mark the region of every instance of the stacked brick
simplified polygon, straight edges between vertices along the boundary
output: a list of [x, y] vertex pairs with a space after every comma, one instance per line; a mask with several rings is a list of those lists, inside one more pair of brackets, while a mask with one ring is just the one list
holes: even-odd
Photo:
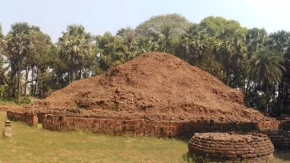
[[84, 117], [68, 116], [50, 115], [42, 120], [43, 128], [51, 130], [66, 131], [71, 131], [77, 129], [79, 129], [91, 132], [115, 135], [121, 135], [125, 134], [134, 135], [138, 135], [140, 136], [145, 135], [161, 137], [177, 137], [181, 136], [186, 137], [191, 137], [194, 133], [199, 132], [224, 132], [239, 131], [246, 132], [271, 130], [276, 131], [280, 129], [280, 121], [251, 122], [240, 122], [218, 123], [202, 121], [193, 122], [181, 121], [153, 121], [141, 119], [137, 120], [128, 120], [115, 118], [103, 117]]
[[249, 162], [265, 162], [269, 161], [272, 157], [274, 149], [274, 147], [267, 135], [255, 133], [246, 135], [242, 135], [225, 133], [196, 133], [189, 142], [188, 146], [190, 155], [200, 159], [208, 159], [212, 162], [221, 162], [225, 161], [234, 162], [244, 161]]
[[31, 126], [37, 126], [38, 122], [38, 118], [36, 113], [21, 112], [17, 112], [7, 111], [7, 116], [9, 120], [14, 121], [21, 121]]
[[226, 132], [239, 131], [243, 132], [264, 131], [278, 131], [284, 126], [288, 126], [290, 125], [283, 121], [278, 121], [246, 122], [228, 122], [220, 123], [222, 122], [202, 121], [152, 121], [144, 119], [129, 120], [113, 117], [80, 116], [58, 115], [50, 115], [47, 113], [33, 113], [25, 112], [7, 111], [7, 115], [10, 120], [15, 121], [22, 121], [26, 123], [31, 126], [36, 126], [38, 122], [43, 124], [43, 128], [50, 130], [64, 131], [81, 130], [87, 131], [95, 133], [100, 133], [114, 135], [136, 135], [140, 136], [145, 135], [161, 137], [191, 137], [194, 133], [199, 132]]
[[290, 131], [277, 131], [275, 132], [268, 132], [267, 134], [271, 140], [276, 149], [281, 150], [289, 150], [290, 148]]

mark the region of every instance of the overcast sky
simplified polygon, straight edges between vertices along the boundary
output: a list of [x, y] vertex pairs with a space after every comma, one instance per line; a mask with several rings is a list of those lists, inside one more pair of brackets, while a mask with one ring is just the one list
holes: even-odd
[[155, 15], [174, 13], [180, 14], [186, 17], [190, 22], [198, 23], [204, 18], [208, 16], [221, 16], [228, 19], [234, 19], [240, 22], [242, 26], [249, 28], [255, 27], [264, 28], [269, 32], [277, 31], [282, 29], [290, 31], [290, 1], [284, 0], [277, 0], [273, 1], [267, 0], [0, 0], [1, 4], [0, 11], [0, 20], [5, 34], [9, 31], [10, 25], [16, 22], [27, 22], [30, 24], [40, 26], [42, 31], [50, 35], [54, 42], [61, 36], [61, 32], [65, 30], [68, 24], [81, 24], [85, 26], [87, 30], [93, 34], [102, 34], [107, 31], [114, 33], [120, 28], [129, 26], [133, 27]]

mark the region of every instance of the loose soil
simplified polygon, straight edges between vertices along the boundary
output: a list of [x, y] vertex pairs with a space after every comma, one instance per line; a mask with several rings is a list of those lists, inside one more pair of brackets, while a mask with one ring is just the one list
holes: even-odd
[[36, 110], [78, 115], [91, 115], [103, 117], [113, 117], [131, 119], [137, 119], [144, 118], [150, 120], [192, 121], [203, 120], [210, 120], [223, 122], [238, 121], [257, 121], [268, 120], [262, 114], [255, 110], [244, 106], [242, 93], [238, 90], [230, 88], [208, 73], [188, 64], [172, 55], [163, 53], [146, 53], [124, 64], [111, 68], [104, 74], [92, 78], [75, 81], [63, 89], [55, 92], [49, 97], [37, 103], [33, 108]]

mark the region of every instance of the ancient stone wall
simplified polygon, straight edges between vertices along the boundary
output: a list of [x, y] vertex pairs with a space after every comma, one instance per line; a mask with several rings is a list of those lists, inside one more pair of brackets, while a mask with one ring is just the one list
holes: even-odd
[[70, 131], [78, 129], [95, 133], [101, 133], [113, 135], [122, 135], [126, 134], [131, 135], [136, 135], [140, 136], [145, 135], [161, 137], [191, 137], [194, 133], [199, 132], [225, 132], [238, 131], [242, 132], [261, 131], [277, 131], [286, 126], [290, 124], [286, 121], [267, 121], [255, 123], [255, 122], [250, 123], [234, 122], [224, 123], [220, 123], [201, 121], [194, 122], [182, 121], [151, 121], [143, 119], [135, 120], [128, 120], [116, 118], [95, 117], [73, 116], [50, 115], [46, 113], [28, 113], [7, 111], [7, 115], [10, 120], [17, 121], [22, 121], [26, 123], [31, 126], [36, 126], [37, 123], [42, 123], [43, 128], [50, 130], [65, 131]]
[[38, 122], [38, 118], [36, 113], [21, 112], [17, 112], [7, 111], [7, 116], [9, 120], [14, 121], [21, 121], [31, 126], [37, 126]]
[[281, 126], [281, 128], [286, 131], [290, 131], [290, 120], [282, 120], [281, 123], [282, 121]]
[[38, 123], [42, 123], [48, 113], [37, 113], [38, 121]]
[[261, 134], [251, 134], [243, 135], [223, 133], [196, 133], [189, 142], [188, 147], [190, 156], [194, 156], [201, 159], [204, 158], [209, 159], [210, 162], [222, 162], [226, 161], [233, 162], [239, 161], [254, 162], [259, 162], [263, 163], [269, 161], [274, 151], [274, 147], [267, 135]]
[[273, 131], [271, 132], [267, 132], [267, 134], [271, 140], [276, 149], [281, 150], [289, 150], [290, 148], [290, 131]]
[[125, 134], [134, 135], [148, 135], [160, 137], [177, 137], [181, 136], [190, 137], [197, 132], [224, 132], [239, 131], [243, 132], [260, 131], [265, 131], [270, 130], [277, 131], [281, 129], [282, 123], [281, 121], [270, 121], [255, 123], [240, 123], [234, 122], [230, 123], [196, 122], [186, 122], [178, 121], [180, 122], [168, 121], [150, 121], [142, 119], [140, 120], [128, 120], [112, 118], [81, 117], [59, 116], [53, 115], [49, 115], [44, 119], [42, 124], [45, 129], [63, 131], [69, 131], [79, 129], [96, 133], [102, 133], [114, 135], [121, 135]]

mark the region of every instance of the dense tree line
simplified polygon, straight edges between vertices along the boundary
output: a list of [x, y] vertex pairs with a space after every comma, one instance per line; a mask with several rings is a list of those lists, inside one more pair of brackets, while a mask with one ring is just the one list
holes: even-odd
[[250, 29], [243, 27], [236, 20], [227, 20], [221, 17], [207, 17], [198, 24], [192, 23], [181, 16], [176, 14], [169, 14], [152, 17], [135, 28], [122, 28], [115, 35], [109, 32], [96, 36], [88, 33], [82, 25], [69, 25], [57, 42], [53, 43], [48, 35], [42, 32], [40, 28], [26, 23], [16, 23], [12, 25], [8, 35], [3, 35], [0, 27], [0, 86], [0, 98], [14, 98], [21, 102], [20, 96], [28, 95], [42, 98], [47, 96], [53, 90], [61, 89], [73, 81], [94, 76], [102, 73], [112, 66], [126, 62], [145, 52], [157, 51], [170, 53], [182, 59], [192, 65], [199, 67], [215, 76], [231, 87], [239, 89], [245, 93], [245, 104], [270, 114], [277, 115], [290, 112], [290, 33], [283, 30], [268, 34], [265, 29], [254, 28]]

